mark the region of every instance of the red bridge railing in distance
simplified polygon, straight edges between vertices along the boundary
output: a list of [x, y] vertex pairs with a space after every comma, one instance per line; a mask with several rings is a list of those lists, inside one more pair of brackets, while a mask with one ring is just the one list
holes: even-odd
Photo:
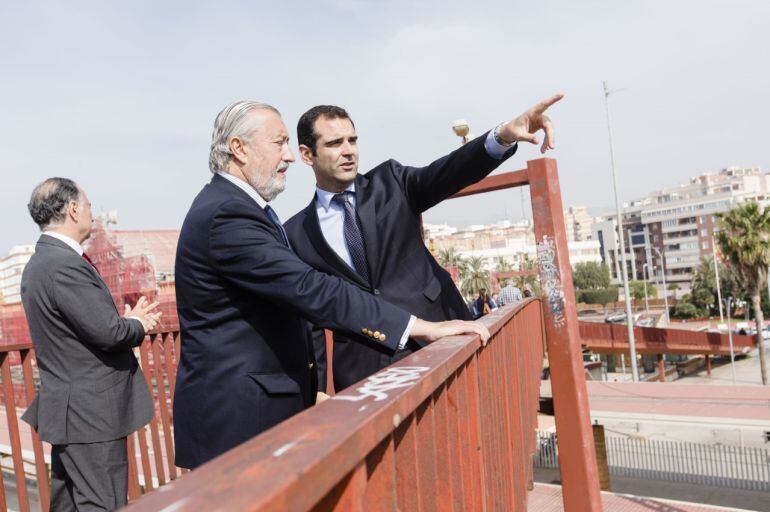
[[[142, 494], [177, 478], [182, 472], [173, 465], [172, 401], [179, 350], [179, 336], [177, 331], [150, 333], [137, 351], [155, 407], [155, 412], [151, 423], [128, 437], [128, 453], [135, 455], [129, 458], [129, 499], [136, 499]], [[32, 363], [34, 352], [31, 343], [0, 345], [0, 398], [4, 406], [14, 471], [15, 488], [20, 512], [30, 511], [30, 490], [27, 485], [27, 477], [36, 480], [37, 495], [41, 510], [48, 512], [50, 492], [49, 468], [46, 462], [48, 447], [41, 442], [37, 434], [19, 419], [23, 411], [16, 405], [32, 403], [36, 395], [35, 374]], [[7, 510], [6, 484], [0, 473], [0, 510]], [[15, 378], [11, 368], [21, 361], [21, 375]], [[34, 473], [26, 475], [25, 464], [34, 466]]]
[[543, 352], [543, 317], [539, 299], [531, 299], [517, 306], [500, 309], [482, 320], [494, 335], [486, 348], [481, 348], [478, 336], [447, 337], [239, 446], [157, 492], [146, 495], [128, 508], [133, 511], [268, 510], [318, 511], [327, 510], [496, 510], [525, 511], [528, 484], [532, 481], [532, 463]]
[[[635, 346], [637, 353], [648, 354], [689, 354], [730, 355], [729, 335], [715, 332], [694, 331], [679, 329], [644, 327], [634, 327]], [[584, 345], [592, 352], [606, 354], [617, 354], [629, 351], [627, 327], [623, 324], [613, 324], [583, 321], [579, 321], [580, 336]], [[756, 336], [751, 336], [734, 334], [732, 337], [735, 354], [745, 353], [757, 347]]]

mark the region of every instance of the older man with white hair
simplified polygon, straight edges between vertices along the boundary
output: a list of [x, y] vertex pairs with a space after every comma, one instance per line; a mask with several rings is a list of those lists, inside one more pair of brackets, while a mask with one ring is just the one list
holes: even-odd
[[181, 352], [174, 398], [174, 420], [177, 466], [193, 468], [230, 449], [316, 402], [316, 375], [307, 319], [315, 324], [371, 339], [394, 349], [408, 335], [429, 342], [448, 335], [473, 332], [487, 339], [490, 333], [478, 323], [462, 321], [435, 323], [422, 320], [339, 279], [313, 270], [293, 253], [278, 216], [269, 204], [285, 187], [286, 169], [295, 159], [288, 144], [289, 136], [276, 108], [250, 100], [230, 104], [215, 119], [209, 163], [213, 178], [196, 197], [183, 223], [176, 258], [176, 291], [181, 333]]

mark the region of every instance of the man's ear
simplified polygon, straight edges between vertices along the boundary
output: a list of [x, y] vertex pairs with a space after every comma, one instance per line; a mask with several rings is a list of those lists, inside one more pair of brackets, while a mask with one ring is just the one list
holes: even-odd
[[229, 147], [232, 158], [236, 160], [238, 163], [243, 164], [247, 163], [248, 158], [247, 157], [245, 147], [245, 141], [239, 137], [232, 137], [229, 142]]
[[314, 163], [314, 157], [313, 150], [309, 147], [303, 144], [299, 144], [299, 149], [301, 160], [307, 165], [312, 167]]
[[77, 201], [70, 201], [67, 210], [67, 215], [71, 218], [73, 222], [77, 223], [80, 213], [80, 206]]

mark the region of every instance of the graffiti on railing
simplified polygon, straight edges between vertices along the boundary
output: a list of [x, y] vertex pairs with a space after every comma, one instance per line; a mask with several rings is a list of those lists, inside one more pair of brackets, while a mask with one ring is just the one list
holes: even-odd
[[342, 394], [332, 397], [333, 400], [343, 400], [357, 402], [365, 399], [369, 397], [373, 397], [375, 401], [381, 401], [388, 398], [388, 392], [396, 389], [408, 387], [412, 385], [420, 379], [420, 374], [427, 371], [431, 368], [414, 366], [412, 367], [401, 367], [391, 368], [368, 377], [363, 384], [355, 389], [359, 394], [353, 395]]
[[546, 235], [544, 235], [542, 241], [536, 245], [536, 251], [540, 277], [543, 289], [554, 326], [560, 327], [565, 323], [564, 310], [564, 294], [558, 267], [555, 261], [556, 253], [554, 240]]

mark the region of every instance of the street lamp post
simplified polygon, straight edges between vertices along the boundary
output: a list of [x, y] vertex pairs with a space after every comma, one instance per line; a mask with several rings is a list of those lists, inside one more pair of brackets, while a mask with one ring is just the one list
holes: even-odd
[[719, 309], [720, 319], [720, 323], [724, 323], [723, 310], [721, 291], [721, 286], [717, 259], [714, 236], [712, 234], [712, 250], [714, 266], [715, 276], [718, 298]]
[[666, 325], [668, 326], [670, 323], [669, 310], [667, 297], [668, 293], [666, 281], [666, 271], [664, 258], [661, 252], [657, 247], [653, 247], [653, 249], [657, 254], [661, 261], [661, 270], [663, 286], [663, 290], [665, 313]]
[[732, 331], [730, 324], [732, 297], [728, 297], [725, 299], [726, 305], [727, 321], [728, 335], [730, 354], [731, 364], [732, 382], [734, 386], [736, 382], [735, 368], [734, 365], [734, 353]]
[[645, 305], [645, 312], [649, 317], [649, 307], [648, 300], [647, 285], [647, 281], [649, 277], [648, 268], [648, 264], [644, 262], [643, 267], [643, 281], [644, 285]]
[[631, 299], [627, 274], [624, 233], [617, 183], [612, 135], [611, 122], [609, 104], [609, 96], [611, 93], [606, 81], [603, 83], [608, 130], [611, 164], [612, 177], [615, 197], [615, 202], [617, 218], [617, 232], [620, 244], [621, 266], [621, 272], [626, 304], [626, 320], [633, 381], [638, 381], [639, 377], [636, 354], [633, 326], [633, 320], [631, 308]]

